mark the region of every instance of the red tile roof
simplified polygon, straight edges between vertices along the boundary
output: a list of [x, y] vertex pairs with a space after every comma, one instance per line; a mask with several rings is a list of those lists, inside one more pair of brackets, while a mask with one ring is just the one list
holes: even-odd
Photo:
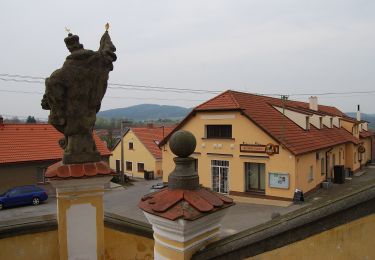
[[371, 131], [366, 131], [364, 130], [359, 133], [360, 138], [365, 138], [369, 137], [374, 136], [374, 133]]
[[61, 160], [47, 168], [45, 176], [50, 179], [65, 179], [82, 178], [86, 178], [90, 177], [114, 175], [116, 173], [109, 168], [108, 164], [102, 161], [98, 162], [85, 163], [81, 164], [76, 164], [64, 165]]
[[[5, 124], [0, 126], [0, 164], [5, 163], [12, 163], [34, 161], [55, 160], [62, 159], [63, 151], [57, 142], [64, 136], [59, 132], [50, 124]], [[100, 140], [98, 136], [94, 133], [94, 137], [98, 150], [102, 156], [108, 156], [112, 153], [107, 148], [104, 142]]]
[[140, 141], [153, 156], [157, 159], [162, 158], [162, 154], [161, 150], [158, 146], [159, 142], [166, 136], [175, 128], [173, 127], [164, 127], [164, 129], [161, 127], [139, 127], [135, 128], [130, 128], [130, 129], [137, 137]]
[[[176, 127], [174, 131], [180, 129], [185, 122], [197, 111], [235, 110], [241, 110], [243, 114], [278, 142], [283, 145], [294, 154], [300, 154], [325, 148], [335, 145], [350, 142], [357, 144], [360, 141], [343, 128], [328, 128], [318, 129], [313, 126], [307, 131], [300, 127], [277, 110], [272, 106], [283, 106], [282, 100], [275, 98], [239, 92], [229, 90], [198, 106], [182, 121], [180, 125]], [[341, 117], [345, 115], [335, 107], [320, 105], [318, 107], [318, 113]], [[307, 103], [297, 101], [287, 100], [284, 105], [290, 108], [301, 109], [311, 112]], [[169, 139], [170, 135], [165, 138], [161, 144], [165, 143]]]
[[203, 216], [227, 207], [234, 205], [233, 200], [230, 198], [205, 188], [200, 188], [197, 190], [183, 190], [181, 189], [173, 190], [166, 188], [157, 192], [145, 195], [140, 201], [138, 206], [143, 210], [151, 214], [174, 221], [181, 218], [187, 220], [192, 220], [197, 219]]

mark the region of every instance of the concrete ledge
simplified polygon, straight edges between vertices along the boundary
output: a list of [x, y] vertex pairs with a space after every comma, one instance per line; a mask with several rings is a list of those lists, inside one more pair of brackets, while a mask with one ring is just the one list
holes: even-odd
[[57, 230], [57, 222], [55, 213], [54, 214], [46, 215], [35, 217], [25, 218], [6, 221], [0, 221], [0, 239], [15, 236], [29, 234], [44, 232], [48, 231]]
[[131, 219], [111, 213], [105, 213], [104, 216], [104, 221], [105, 227], [112, 228], [112, 229], [128, 233], [130, 233], [142, 236], [153, 239], [153, 232], [152, 227], [150, 224]]
[[236, 234], [215, 242], [209, 245], [204, 249], [196, 253], [192, 259], [241, 259], [257, 255], [296, 242], [305, 238], [325, 231], [368, 215], [375, 213], [375, 181], [374, 181], [353, 191], [344, 195], [322, 201], [318, 203], [287, 214], [263, 224]]
[[[15, 236], [57, 230], [58, 226], [55, 214], [41, 216], [4, 221], [0, 221], [0, 239]], [[105, 213], [104, 221], [105, 227], [111, 228], [115, 230], [138, 235], [153, 239], [153, 231], [151, 225], [149, 224], [110, 213]]]

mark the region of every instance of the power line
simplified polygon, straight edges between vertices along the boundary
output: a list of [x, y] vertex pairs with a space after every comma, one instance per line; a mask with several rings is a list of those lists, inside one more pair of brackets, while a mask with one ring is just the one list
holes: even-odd
[[341, 92], [335, 92], [317, 93], [310, 93], [302, 94], [304, 93], [294, 94], [290, 94], [290, 96], [317, 96], [334, 95], [338, 95], [355, 94], [368, 94], [375, 93], [375, 90], [371, 90], [373, 91], [359, 91]]
[[[223, 91], [218, 91], [203, 89], [176, 88], [170, 87], [160, 87], [144, 85], [129, 84], [117, 83], [108, 83], [110, 89], [132, 90], [145, 91], [170, 92], [181, 93], [204, 94], [218, 94]], [[44, 81], [39, 80], [45, 80], [44, 77], [33, 76], [13, 74], [8, 74], [2, 73], [0, 76], [3, 77], [9, 77], [7, 78], [0, 78], [0, 80], [4, 81], [8, 81], [28, 83], [35, 83], [44, 84]], [[312, 93], [301, 93], [289, 94], [289, 96], [322, 96], [339, 95], [362, 94], [371, 94], [375, 93], [375, 90], [371, 90], [369, 91], [360, 91], [338, 92]], [[251, 94], [266, 96], [282, 96], [282, 94], [251, 93]], [[22, 79], [16, 79], [20, 77]], [[31, 78], [33, 80], [27, 80]], [[194, 101], [200, 101], [199, 99]]]
[[45, 80], [45, 78], [43, 77], [30, 76], [26, 75], [10, 74], [0, 74], [0, 76], [9, 77], [24, 78], [36, 79], [40, 79]]
[[[219, 91], [208, 90], [202, 89], [196, 89], [180, 88], [164, 87], [160, 87], [145, 85], [128, 84], [118, 83], [108, 83], [109, 86], [113, 86], [115, 87], [110, 87], [108, 88], [117, 89], [145, 89], [152, 90], [152, 89], [163, 92], [186, 92], [200, 94], [204, 93], [215, 94], [222, 93]], [[44, 84], [44, 82], [42, 81], [31, 81], [26, 79], [34, 79], [45, 80], [45, 78], [41, 77], [23, 75], [11, 74], [0, 74], [1, 77], [9, 77], [7, 78], [0, 78], [0, 80], [5, 81], [23, 82], [28, 83], [39, 83]], [[22, 78], [20, 79], [13, 79], [15, 78]]]
[[[105, 95], [104, 98], [120, 99], [147, 100], [153, 100], [168, 101], [172, 101], [176, 100], [181, 101], [202, 102], [206, 100], [194, 99], [187, 99], [175, 98], [171, 99], [165, 98], [154, 98], [136, 97], [129, 96], [123, 97], [119, 97], [109, 96]], [[0, 90], [0, 92], [14, 93], [33, 94], [43, 95], [44, 94], [43, 92], [31, 91], [27, 91], [9, 90]]]

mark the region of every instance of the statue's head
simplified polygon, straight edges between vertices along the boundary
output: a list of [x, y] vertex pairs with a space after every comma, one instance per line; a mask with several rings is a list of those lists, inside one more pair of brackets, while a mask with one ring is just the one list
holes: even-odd
[[78, 50], [83, 49], [83, 45], [79, 43], [79, 37], [76, 35], [74, 35], [70, 33], [67, 35], [69, 36], [64, 39], [66, 45], [68, 49], [71, 53]]

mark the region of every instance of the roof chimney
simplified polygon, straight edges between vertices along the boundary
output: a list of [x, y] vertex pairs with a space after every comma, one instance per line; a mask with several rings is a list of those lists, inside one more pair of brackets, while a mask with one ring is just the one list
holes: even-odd
[[318, 111], [318, 100], [316, 96], [312, 96], [310, 97], [309, 98], [309, 109], [313, 110]]
[[360, 105], [357, 105], [357, 112], [356, 117], [357, 121], [361, 121], [361, 120]]

